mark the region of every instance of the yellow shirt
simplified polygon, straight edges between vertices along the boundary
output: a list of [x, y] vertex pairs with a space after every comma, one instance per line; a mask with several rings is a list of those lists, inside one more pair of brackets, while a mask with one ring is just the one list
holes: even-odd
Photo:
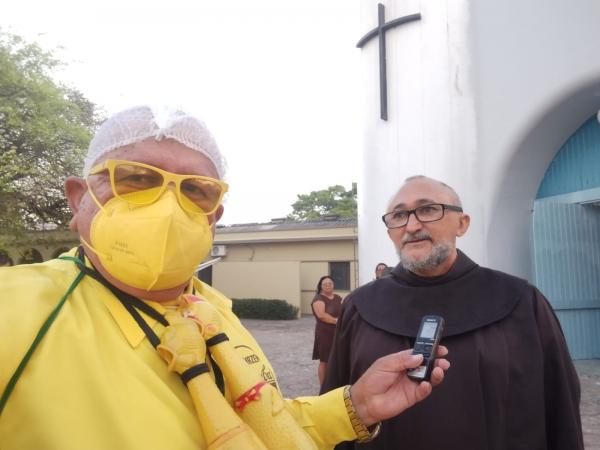
[[[0, 450], [25, 449], [128, 449], [202, 449], [206, 447], [190, 395], [178, 375], [167, 371], [167, 366], [121, 303], [102, 285], [87, 275], [72, 293], [33, 355], [10, 397], [0, 418]], [[80, 272], [72, 261], [52, 260], [41, 264], [25, 265], [0, 269], [0, 393], [4, 389], [44, 321]], [[356, 439], [346, 412], [341, 388], [324, 395], [287, 400], [287, 406], [300, 424], [311, 436], [320, 448], [331, 448], [339, 441]], [[276, 386], [274, 371], [258, 345], [231, 310], [231, 301], [209, 286], [194, 278], [193, 283], [196, 292], [213, 304], [222, 315], [223, 330], [248, 364], [270, 382]], [[163, 325], [141, 313], [158, 336], [162, 335]], [[147, 302], [161, 313], [165, 310], [159, 303]], [[232, 403], [227, 391], [224, 396]]]

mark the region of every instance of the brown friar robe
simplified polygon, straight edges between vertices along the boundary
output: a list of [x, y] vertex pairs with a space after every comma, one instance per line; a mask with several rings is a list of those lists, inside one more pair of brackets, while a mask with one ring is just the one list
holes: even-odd
[[322, 392], [355, 382], [377, 358], [412, 347], [422, 315], [433, 314], [445, 317], [445, 331], [441, 343], [448, 347], [451, 365], [442, 384], [434, 389], [429, 398], [383, 423], [380, 436], [369, 444], [342, 443], [335, 449], [438, 450], [581, 450], [583, 445], [579, 408], [580, 386], [560, 325], [548, 302], [537, 289], [525, 281], [503, 273], [478, 266], [460, 251], [458, 257], [449, 273], [436, 278], [422, 278], [398, 266], [387, 276], [356, 289], [344, 302]]

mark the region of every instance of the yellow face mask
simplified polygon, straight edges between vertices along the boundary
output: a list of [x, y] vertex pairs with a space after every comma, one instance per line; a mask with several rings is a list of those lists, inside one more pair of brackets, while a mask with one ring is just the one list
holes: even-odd
[[96, 254], [104, 268], [114, 277], [129, 286], [150, 291], [164, 290], [182, 285], [191, 278], [196, 268], [209, 252], [213, 241], [211, 229], [206, 214], [188, 214], [180, 207], [176, 195], [168, 188], [165, 193], [154, 203], [147, 205], [135, 205], [115, 196], [104, 205], [100, 205], [94, 194], [90, 194], [100, 209], [92, 221], [90, 233], [91, 244], [82, 239], [85, 245]]

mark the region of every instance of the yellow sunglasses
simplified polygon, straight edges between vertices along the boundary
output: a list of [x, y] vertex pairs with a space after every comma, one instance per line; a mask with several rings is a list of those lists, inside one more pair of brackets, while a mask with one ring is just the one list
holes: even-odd
[[96, 175], [103, 171], [108, 171], [112, 190], [114, 195], [130, 203], [140, 205], [150, 204], [158, 200], [170, 183], [174, 183], [178, 200], [182, 207], [190, 212], [209, 215], [215, 212], [228, 188], [228, 184], [220, 180], [209, 177], [194, 175], [185, 175], [175, 174], [150, 165], [133, 161], [115, 160], [109, 159], [91, 168], [90, 175]]

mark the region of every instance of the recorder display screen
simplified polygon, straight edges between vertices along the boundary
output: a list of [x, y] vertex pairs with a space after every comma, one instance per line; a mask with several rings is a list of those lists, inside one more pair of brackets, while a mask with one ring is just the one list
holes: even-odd
[[434, 322], [425, 322], [422, 329], [421, 333], [421, 337], [428, 339], [433, 339], [437, 328], [437, 324]]

